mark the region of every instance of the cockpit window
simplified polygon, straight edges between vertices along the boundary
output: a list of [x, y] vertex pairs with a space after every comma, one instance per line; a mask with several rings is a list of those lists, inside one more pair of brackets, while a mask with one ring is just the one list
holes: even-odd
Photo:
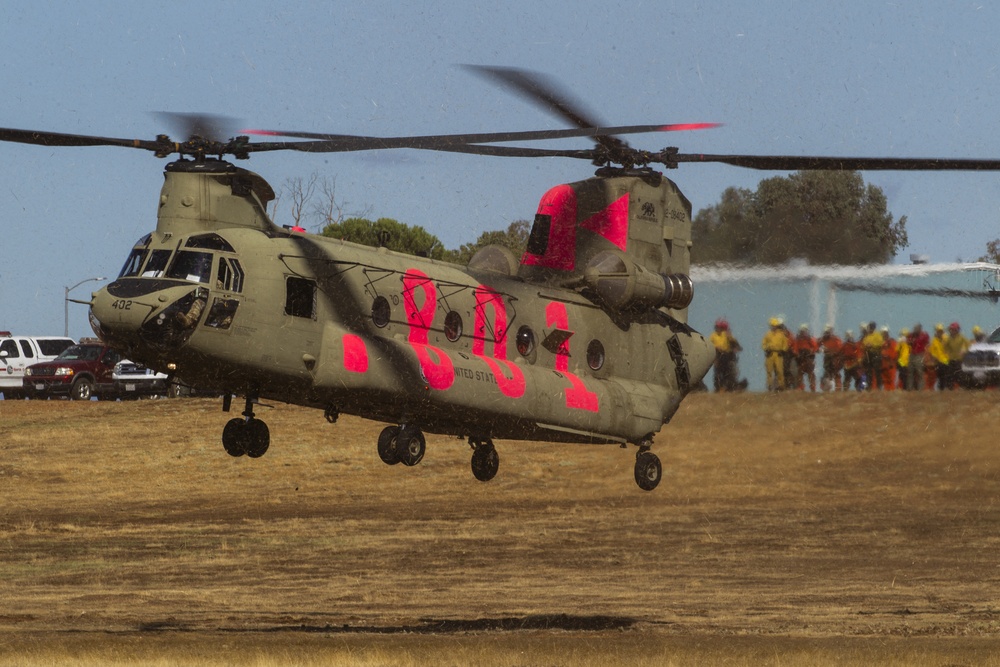
[[131, 277], [138, 276], [141, 267], [148, 254], [148, 250], [141, 248], [135, 248], [130, 253], [118, 277]]
[[165, 270], [171, 254], [171, 250], [153, 250], [149, 259], [142, 271], [142, 277], [162, 277]]
[[185, 247], [235, 252], [230, 243], [216, 233], [191, 236], [185, 244]]
[[168, 272], [167, 277], [208, 284], [211, 275], [212, 261], [213, 256], [210, 252], [178, 251]]

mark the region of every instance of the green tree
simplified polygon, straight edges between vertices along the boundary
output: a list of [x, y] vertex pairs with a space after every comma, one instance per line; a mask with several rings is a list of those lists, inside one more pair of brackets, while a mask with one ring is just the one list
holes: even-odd
[[391, 250], [416, 255], [429, 257], [433, 259], [442, 259], [446, 253], [439, 239], [419, 226], [410, 226], [390, 218], [380, 218], [374, 222], [365, 218], [353, 217], [327, 224], [322, 230], [321, 235], [375, 247], [384, 246]]
[[732, 188], [726, 190], [719, 204], [699, 212], [693, 221], [692, 238], [692, 261], [696, 263], [725, 262], [748, 264], [780, 264], [800, 257], [814, 264], [835, 264], [854, 265], [886, 263], [908, 244], [905, 215], [896, 222], [887, 209], [887, 199], [879, 187], [865, 184], [859, 172], [839, 171], [800, 171], [785, 177], [775, 177], [761, 181], [756, 191]]
[[1000, 264], [1000, 238], [988, 242], [986, 246], [986, 254], [978, 258], [978, 261], [983, 262], [987, 262], [995, 264]]
[[525, 250], [532, 223], [525, 220], [519, 220], [510, 224], [506, 230], [498, 230], [483, 232], [474, 243], [464, 244], [457, 250], [448, 250], [445, 254], [445, 259], [458, 264], [467, 265], [478, 250], [487, 245], [500, 245], [510, 249], [519, 259]]

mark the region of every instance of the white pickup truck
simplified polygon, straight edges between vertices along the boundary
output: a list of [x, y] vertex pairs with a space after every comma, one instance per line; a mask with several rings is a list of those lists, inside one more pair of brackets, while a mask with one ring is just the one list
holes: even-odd
[[50, 361], [76, 342], [70, 338], [58, 336], [15, 336], [6, 331], [0, 331], [0, 391], [6, 400], [24, 398], [23, 383], [24, 370], [27, 366], [41, 362]]

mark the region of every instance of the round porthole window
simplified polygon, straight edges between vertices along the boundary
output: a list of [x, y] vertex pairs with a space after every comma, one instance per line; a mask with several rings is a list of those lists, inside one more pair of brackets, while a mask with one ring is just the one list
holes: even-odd
[[525, 325], [519, 328], [516, 337], [516, 346], [518, 353], [525, 357], [529, 355], [535, 350], [535, 336], [531, 328]]
[[463, 321], [461, 315], [457, 312], [451, 311], [446, 314], [444, 325], [444, 332], [447, 339], [452, 342], [457, 341], [461, 336], [463, 332]]
[[590, 368], [595, 371], [601, 369], [605, 361], [605, 352], [603, 344], [598, 339], [592, 339], [588, 345], [587, 352], [587, 361]]
[[372, 305], [372, 319], [374, 324], [380, 328], [384, 327], [389, 323], [391, 311], [390, 305], [387, 299], [382, 296], [377, 296]]

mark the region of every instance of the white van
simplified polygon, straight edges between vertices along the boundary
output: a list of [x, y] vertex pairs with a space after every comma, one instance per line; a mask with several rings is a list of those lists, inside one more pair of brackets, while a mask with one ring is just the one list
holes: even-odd
[[75, 344], [74, 340], [68, 337], [46, 336], [14, 336], [9, 332], [0, 330], [0, 391], [7, 400], [24, 397], [23, 382], [24, 370], [29, 365], [52, 360], [68, 347]]

